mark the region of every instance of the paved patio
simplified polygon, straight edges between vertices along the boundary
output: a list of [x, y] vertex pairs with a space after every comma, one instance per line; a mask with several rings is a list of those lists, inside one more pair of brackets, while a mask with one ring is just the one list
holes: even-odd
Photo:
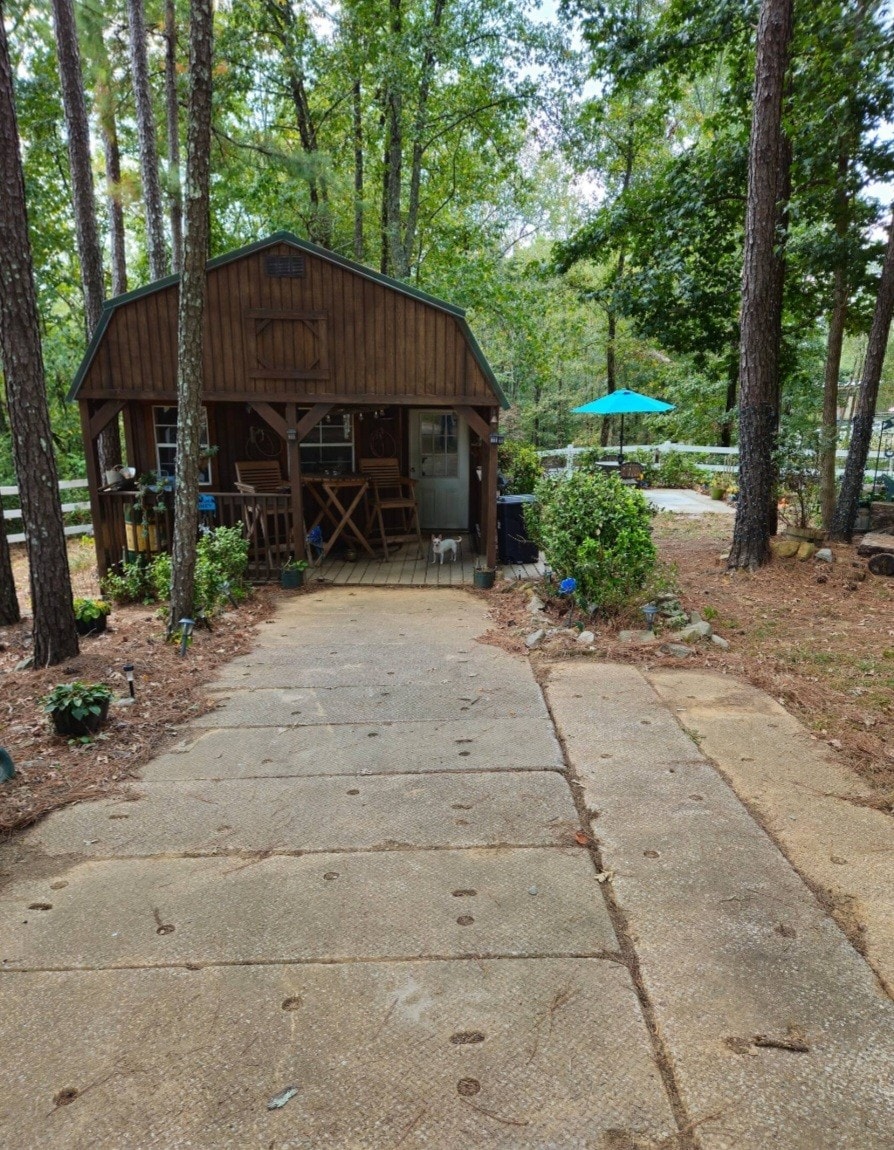
[[639, 670], [581, 659], [552, 666], [544, 696], [528, 661], [477, 640], [489, 625], [481, 601], [461, 591], [328, 588], [285, 601], [250, 653], [229, 663], [212, 689], [218, 705], [146, 768], [136, 801], [110, 800], [64, 809], [1, 848], [0, 1052], [6, 1075], [0, 1110], [0, 1144], [12, 1150], [238, 1147], [362, 1150], [547, 1150], [883, 1150], [894, 1128], [894, 1006], [867, 965]]

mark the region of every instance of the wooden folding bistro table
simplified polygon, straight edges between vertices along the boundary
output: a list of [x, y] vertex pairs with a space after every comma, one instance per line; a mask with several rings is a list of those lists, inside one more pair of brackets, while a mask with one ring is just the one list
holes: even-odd
[[308, 533], [325, 520], [331, 525], [332, 531], [320, 554], [321, 561], [329, 553], [339, 538], [346, 533], [350, 534], [365, 552], [374, 558], [374, 552], [354, 518], [355, 512], [360, 508], [369, 489], [369, 481], [365, 476], [350, 474], [337, 476], [303, 476], [303, 483], [316, 502], [319, 512], [308, 528]]

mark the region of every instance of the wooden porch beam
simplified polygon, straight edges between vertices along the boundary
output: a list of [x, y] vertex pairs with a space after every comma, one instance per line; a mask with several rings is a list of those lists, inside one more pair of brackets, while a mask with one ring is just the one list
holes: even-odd
[[[297, 441], [300, 445], [308, 434], [332, 409], [334, 405], [330, 403], [317, 403], [305, 414], [295, 428]], [[296, 405], [292, 404], [292, 409], [294, 410]], [[296, 426], [293, 422], [288, 426]]]
[[462, 405], [454, 408], [476, 433], [485, 445], [489, 445], [490, 426], [479, 414], [473, 407]]
[[261, 416], [283, 441], [287, 439], [287, 421], [280, 416], [272, 407], [269, 403], [260, 401], [249, 401], [249, 405]]
[[88, 431], [91, 441], [95, 440], [112, 419], [116, 417], [125, 405], [123, 400], [107, 400], [89, 418], [89, 427]]

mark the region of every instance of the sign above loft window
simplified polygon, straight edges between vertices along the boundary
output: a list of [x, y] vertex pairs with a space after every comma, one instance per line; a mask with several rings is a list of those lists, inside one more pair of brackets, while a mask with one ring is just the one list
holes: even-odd
[[281, 278], [286, 277], [301, 278], [305, 277], [305, 257], [301, 255], [270, 255], [265, 258], [265, 271], [268, 276]]
[[246, 369], [250, 379], [308, 380], [329, 378], [327, 313], [266, 308], [246, 309], [243, 313], [246, 326]]

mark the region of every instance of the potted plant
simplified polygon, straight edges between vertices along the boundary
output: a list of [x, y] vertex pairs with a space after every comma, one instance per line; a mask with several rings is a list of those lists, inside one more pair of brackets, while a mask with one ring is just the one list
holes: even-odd
[[307, 560], [297, 560], [292, 558], [282, 565], [280, 579], [281, 586], [285, 589], [294, 589], [302, 586], [304, 579], [304, 573], [308, 566]]
[[80, 737], [93, 735], [106, 719], [113, 692], [106, 684], [75, 681], [57, 685], [42, 701], [45, 712], [51, 715], [56, 733], [63, 736]]
[[473, 575], [473, 584], [476, 589], [491, 589], [494, 585], [496, 572], [494, 568], [489, 568], [479, 567], [474, 570]]
[[132, 504], [124, 507], [126, 548], [135, 555], [142, 553], [156, 553], [166, 546], [165, 529], [165, 494], [174, 489], [170, 477], [150, 470], [136, 479], [136, 494]]
[[80, 636], [102, 633], [106, 628], [107, 619], [111, 611], [110, 605], [102, 599], [75, 598], [73, 604], [77, 631]]

